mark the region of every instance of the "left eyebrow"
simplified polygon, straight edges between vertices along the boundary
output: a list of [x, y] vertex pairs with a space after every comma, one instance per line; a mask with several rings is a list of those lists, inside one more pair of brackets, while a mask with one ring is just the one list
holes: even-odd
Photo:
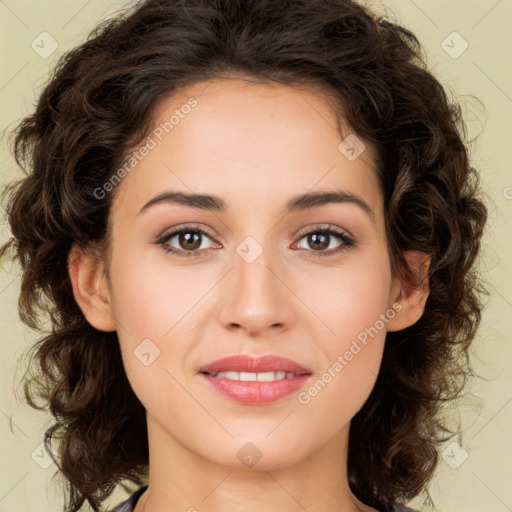
[[[333, 191], [312, 192], [294, 196], [286, 203], [284, 210], [286, 214], [298, 211], [302, 211], [334, 203], [349, 203], [357, 205], [370, 217], [371, 221], [375, 224], [375, 214], [368, 204], [360, 197], [350, 192], [341, 190]], [[166, 191], [154, 197], [143, 206], [139, 212], [139, 214], [151, 207], [158, 204], [165, 203], [173, 203], [209, 211], [220, 212], [226, 212], [228, 208], [225, 202], [219, 197], [206, 194], [199, 194], [182, 192]]]
[[290, 213], [296, 211], [301, 211], [329, 204], [334, 203], [349, 203], [354, 204], [361, 208], [370, 218], [373, 224], [377, 223], [376, 222], [375, 214], [367, 202], [360, 197], [348, 191], [339, 190], [337, 191], [314, 192], [293, 196], [286, 205], [285, 210], [286, 213]]

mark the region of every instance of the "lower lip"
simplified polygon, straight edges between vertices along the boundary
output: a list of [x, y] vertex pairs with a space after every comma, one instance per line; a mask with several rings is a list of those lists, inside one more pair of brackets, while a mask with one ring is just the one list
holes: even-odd
[[310, 374], [272, 381], [241, 381], [215, 377], [211, 375], [202, 373], [202, 375], [215, 390], [243, 404], [260, 405], [274, 402], [298, 390], [303, 386], [310, 376]]

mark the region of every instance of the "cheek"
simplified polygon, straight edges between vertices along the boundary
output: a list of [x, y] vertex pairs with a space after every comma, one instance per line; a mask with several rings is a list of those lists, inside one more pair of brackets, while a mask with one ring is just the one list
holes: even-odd
[[[366, 251], [352, 254], [337, 268], [315, 268], [303, 273], [298, 290], [301, 298], [307, 307], [318, 319], [317, 326], [322, 327], [322, 337], [328, 341], [329, 352], [341, 350], [348, 343], [359, 335], [363, 338], [366, 330], [372, 328], [389, 306], [391, 275], [386, 252], [376, 247], [376, 251]], [[383, 327], [379, 321], [379, 331]]]
[[[206, 265], [172, 265], [164, 254], [155, 256], [155, 251], [143, 251], [134, 247], [112, 254], [110, 270], [113, 308], [118, 326], [118, 333], [125, 370], [134, 391], [142, 402], [150, 408], [170, 412], [178, 406], [183, 409], [191, 398], [185, 396], [173, 376], [181, 382], [183, 369], [188, 363], [199, 321], [198, 316], [203, 309], [216, 278]], [[154, 390], [169, 390], [169, 394], [161, 395]]]
[[[322, 323], [317, 323], [316, 335], [312, 339], [317, 339], [317, 349], [322, 353], [322, 366], [319, 370], [318, 378], [298, 401], [304, 405], [315, 402], [333, 422], [338, 423], [340, 419], [337, 414], [342, 413], [344, 421], [348, 421], [362, 405], [373, 388], [380, 367], [387, 330], [387, 322], [395, 316], [395, 310], [389, 307], [389, 295], [391, 280], [391, 274], [385, 252], [376, 251], [367, 258], [364, 254], [352, 259], [352, 264], [345, 267], [336, 269], [328, 277], [319, 270], [316, 276], [308, 276], [307, 283], [303, 288], [301, 297], [307, 297], [305, 301]], [[319, 324], [324, 328], [318, 329]]]
[[126, 375], [135, 394], [148, 411], [157, 411], [165, 418], [173, 417], [177, 410], [184, 411], [191, 405], [178, 383], [182, 378], [176, 370], [175, 366], [183, 363], [187, 356], [187, 336], [181, 336], [194, 303], [198, 301], [197, 294], [200, 290], [190, 286], [190, 279], [180, 278], [178, 274], [161, 268], [144, 260], [142, 256], [133, 251], [130, 256], [123, 258], [112, 258], [110, 277], [114, 312], [118, 326], [118, 336]]
[[379, 315], [386, 314], [384, 296], [379, 301], [375, 295], [363, 302], [356, 301], [343, 294], [337, 294], [338, 307], [332, 309], [326, 320], [336, 335], [325, 335], [318, 340], [317, 348], [322, 354], [322, 364], [310, 385], [299, 392], [297, 400], [307, 417], [307, 421], [313, 431], [323, 432], [327, 436], [326, 427], [332, 435], [344, 425], [348, 424], [364, 404], [374, 387], [380, 368], [386, 337], [386, 324]]
[[155, 256], [155, 250], [137, 251], [135, 247], [126, 257], [112, 257], [111, 270], [111, 282], [113, 293], [113, 305], [117, 322], [134, 338], [146, 337], [161, 339], [171, 332], [182, 318], [189, 314], [197, 303], [212, 285], [207, 281], [205, 271], [193, 266], [173, 266], [166, 259], [165, 254]]

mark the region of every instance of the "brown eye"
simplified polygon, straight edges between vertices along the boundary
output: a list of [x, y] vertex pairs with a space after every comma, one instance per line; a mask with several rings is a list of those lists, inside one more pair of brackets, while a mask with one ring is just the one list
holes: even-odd
[[[304, 233], [300, 236], [300, 240], [306, 240], [307, 247], [298, 246], [299, 249], [310, 249], [309, 251], [314, 257], [332, 256], [350, 248], [351, 247], [355, 246], [355, 241], [349, 236], [346, 233], [329, 228], [325, 228], [321, 229], [318, 229]], [[332, 246], [331, 245], [333, 240], [335, 241], [337, 239], [339, 244]], [[327, 250], [330, 245], [331, 249]]]
[[199, 233], [187, 231], [188, 232], [182, 232], [178, 234], [178, 245], [182, 248], [191, 250], [195, 250], [199, 248], [201, 244], [201, 236]]
[[184, 257], [195, 256], [203, 252], [208, 252], [211, 247], [202, 247], [204, 240], [207, 239], [212, 240], [210, 236], [200, 228], [189, 226], [179, 228], [175, 229], [165, 234], [156, 241], [156, 245], [161, 245], [166, 252], [175, 254]]
[[329, 244], [329, 239], [330, 235], [320, 232], [315, 232], [307, 235], [308, 244], [315, 249], [324, 250], [328, 248]]

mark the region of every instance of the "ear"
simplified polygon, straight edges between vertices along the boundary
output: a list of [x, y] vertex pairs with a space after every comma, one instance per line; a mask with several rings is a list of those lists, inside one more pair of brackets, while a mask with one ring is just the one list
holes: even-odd
[[396, 308], [397, 313], [387, 324], [387, 331], [398, 331], [406, 328], [417, 322], [423, 314], [427, 298], [429, 294], [428, 271], [431, 259], [427, 254], [417, 251], [410, 250], [404, 251], [403, 255], [407, 262], [409, 267], [413, 273], [414, 279], [396, 277], [392, 294], [393, 303], [398, 303], [401, 307], [400, 309]]
[[68, 269], [72, 284], [74, 296], [76, 301], [89, 323], [98, 330], [107, 332], [116, 330], [116, 324], [111, 304], [111, 300], [109, 284], [105, 272], [104, 261], [91, 251], [73, 245], [68, 256]]

